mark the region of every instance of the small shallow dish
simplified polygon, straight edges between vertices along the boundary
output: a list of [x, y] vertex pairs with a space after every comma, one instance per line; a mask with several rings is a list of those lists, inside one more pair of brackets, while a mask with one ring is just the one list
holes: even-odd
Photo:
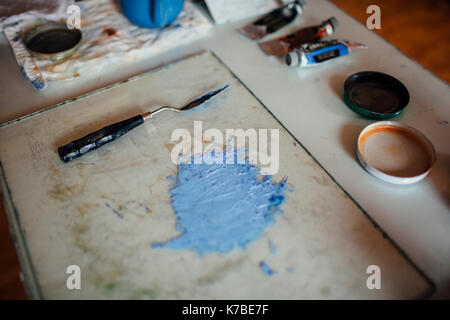
[[436, 153], [432, 144], [422, 133], [411, 127], [397, 122], [389, 121], [381, 121], [372, 124], [363, 129], [358, 138], [357, 147], [357, 157], [363, 168], [372, 175], [384, 181], [396, 184], [411, 184], [419, 181], [426, 177], [434, 163], [436, 159]]
[[344, 100], [349, 108], [358, 114], [367, 118], [380, 120], [384, 119], [388, 119], [399, 115], [408, 104], [410, 99], [408, 90], [399, 80], [389, 75], [380, 72], [370, 71], [362, 71], [354, 74], [347, 78], [344, 84]]
[[23, 41], [29, 53], [39, 59], [44, 59], [54, 61], [58, 61], [69, 57], [77, 51], [81, 43], [82, 35], [81, 31], [77, 29], [71, 29], [67, 28], [66, 24], [57, 22], [48, 22], [37, 26], [28, 31], [23, 37]]

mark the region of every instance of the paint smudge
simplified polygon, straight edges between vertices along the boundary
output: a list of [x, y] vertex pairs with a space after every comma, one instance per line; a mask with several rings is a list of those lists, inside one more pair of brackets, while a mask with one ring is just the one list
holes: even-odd
[[[129, 200], [123, 203], [112, 205], [106, 201], [105, 206], [108, 208], [117, 216], [123, 220], [125, 215], [132, 215], [141, 219], [145, 218], [146, 214], [147, 215], [153, 212], [148, 206], [141, 202], [133, 200]], [[102, 198], [111, 200], [113, 199], [108, 198], [103, 195], [101, 195]]]
[[113, 36], [117, 35], [117, 30], [112, 28], [104, 28], [103, 31], [105, 33], [109, 36]]
[[275, 272], [265, 261], [261, 261], [260, 263], [260, 267], [262, 271], [266, 273], [267, 275], [272, 276]]
[[279, 247], [275, 245], [275, 243], [271, 240], [269, 240], [269, 246], [270, 252], [274, 255], [279, 251]]
[[[285, 199], [286, 183], [287, 177], [279, 183], [271, 183], [271, 175], [261, 176], [257, 167], [245, 161], [241, 163], [226, 164], [225, 157], [234, 156], [237, 160], [238, 152], [225, 152], [223, 164], [214, 163], [214, 157], [213, 153], [195, 156], [190, 163], [180, 163], [177, 177], [169, 177], [177, 182], [170, 191], [173, 207], [177, 216], [176, 230], [181, 233], [175, 238], [167, 241], [152, 244], [152, 248], [191, 249], [198, 251], [201, 255], [207, 252], [215, 252], [226, 253], [239, 247], [245, 249], [249, 243], [262, 235], [267, 228], [275, 222], [276, 216], [282, 212], [279, 208]], [[203, 157], [203, 162], [199, 164], [194, 164], [202, 161], [195, 161], [197, 157]]]
[[119, 218], [123, 219], [123, 215], [120, 214], [119, 211], [113, 208], [112, 207], [109, 203], [105, 203], [106, 207], [110, 208], [114, 214], [118, 216]]
[[28, 75], [25, 71], [24, 67], [22, 66], [21, 65], [20, 70], [21, 72], [25, 78], [31, 82], [33, 86], [39, 90], [42, 90], [46, 88], [47, 86], [47, 82], [41, 77], [43, 76], [38, 76], [31, 78]]

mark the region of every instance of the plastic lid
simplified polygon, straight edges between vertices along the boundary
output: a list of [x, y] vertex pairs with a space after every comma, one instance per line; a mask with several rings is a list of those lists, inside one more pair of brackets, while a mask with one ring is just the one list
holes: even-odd
[[332, 26], [334, 31], [335, 29], [336, 31], [336, 27], [337, 28], [339, 24], [337, 19], [334, 17], [330, 17], [332, 18], [328, 19], [328, 21]]
[[409, 102], [409, 93], [405, 86], [397, 79], [389, 75], [383, 73], [372, 71], [362, 71], [354, 74], [347, 78], [344, 84], [344, 99], [348, 107], [357, 113], [365, 117], [375, 119], [387, 119], [396, 116], [402, 112]]
[[357, 149], [357, 155], [362, 167], [372, 175], [387, 182], [398, 184], [408, 184], [417, 182], [423, 179], [428, 174], [436, 159], [436, 153], [432, 144], [425, 136], [415, 129], [411, 127], [397, 122], [389, 121], [380, 121], [367, 126], [360, 134], [358, 138]]
[[285, 61], [288, 66], [294, 67], [298, 65], [299, 63], [299, 57], [297, 53], [297, 52], [294, 51], [292, 52], [287, 53], [285, 57]]
[[306, 3], [306, 1], [304, 0], [296, 0], [297, 3], [303, 8]]

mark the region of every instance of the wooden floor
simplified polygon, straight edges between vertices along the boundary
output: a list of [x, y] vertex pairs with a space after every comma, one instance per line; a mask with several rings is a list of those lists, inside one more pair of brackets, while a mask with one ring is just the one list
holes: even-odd
[[448, 83], [450, 82], [450, 0], [330, 0], [361, 22], [365, 24], [370, 14], [365, 13], [369, 5], [378, 5], [381, 10], [381, 30], [373, 30], [398, 48], [405, 54], [418, 62]]
[[[372, 0], [331, 0], [336, 4], [358, 20], [365, 24], [368, 16], [365, 11], [369, 5], [376, 4], [381, 8], [381, 30], [375, 31], [396, 46], [406, 54], [440, 77], [448, 83], [450, 79], [450, 24], [448, 23], [450, 14], [450, 1], [446, 0], [386, 0], [382, 1]], [[1, 259], [0, 270], [0, 299], [23, 299], [27, 297], [19, 277], [19, 265], [10, 235], [2, 200], [0, 198], [0, 255]]]
[[0, 270], [0, 299], [25, 299], [27, 297], [19, 276], [20, 269], [16, 254], [10, 235], [5, 211], [2, 199], [0, 201], [0, 255], [1, 259]]

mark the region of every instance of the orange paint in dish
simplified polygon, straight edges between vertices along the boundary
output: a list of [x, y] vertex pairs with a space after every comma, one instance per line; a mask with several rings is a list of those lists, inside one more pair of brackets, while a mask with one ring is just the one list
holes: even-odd
[[358, 140], [358, 156], [363, 167], [372, 174], [389, 182], [404, 184], [418, 181], [424, 177], [429, 171], [435, 160], [435, 152], [431, 143], [421, 134], [415, 130], [406, 126], [392, 122], [386, 121], [385, 124], [372, 124], [362, 131]]

